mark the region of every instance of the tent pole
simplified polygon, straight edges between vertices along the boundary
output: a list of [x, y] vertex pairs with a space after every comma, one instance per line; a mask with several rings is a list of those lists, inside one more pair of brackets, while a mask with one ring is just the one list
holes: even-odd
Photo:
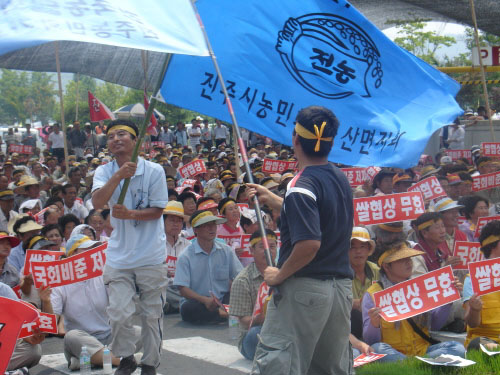
[[68, 148], [67, 143], [66, 128], [64, 114], [63, 92], [62, 87], [61, 73], [60, 69], [59, 52], [59, 44], [56, 40], [55, 45], [55, 51], [56, 65], [58, 81], [58, 86], [60, 101], [61, 121], [61, 125], [63, 134], [64, 150], [65, 165], [66, 169], [65, 173], [67, 176], [69, 171], [68, 156]]
[[[149, 121], [156, 105], [157, 99], [153, 96], [151, 100], [142, 125], [139, 130], [139, 134], [137, 140], [132, 156], [131, 161], [135, 163], [137, 160], [140, 148], [146, 132]], [[172, 56], [169, 52], [166, 56], [162, 69], [162, 73], [159, 78], [154, 89], [154, 93], [157, 93], [159, 90]], [[127, 191], [130, 183], [130, 178], [125, 179], [117, 204], [123, 204], [125, 197]]]
[[75, 106], [76, 104], [75, 111], [75, 121], [78, 121], [79, 109], [79, 73], [76, 73], [76, 79], [77, 77], [76, 84], [76, 101]]
[[[191, 0], [191, 3], [207, 45], [208, 50], [218, 76], [224, 95], [230, 116], [232, 120], [235, 133], [244, 165], [247, 178], [249, 182], [253, 184], [254, 182], [252, 174], [248, 161], [247, 151], [240, 130], [225, 83], [207, 33], [198, 11], [194, 3], [195, 0]], [[271, 256], [269, 245], [267, 240], [266, 231], [259, 202], [256, 194], [253, 199], [253, 200], [261, 234], [265, 250], [266, 261], [269, 266], [274, 266], [274, 261]]]
[[479, 35], [476, 16], [475, 9], [474, 0], [469, 0], [471, 9], [471, 13], [474, 25], [474, 33], [475, 41], [477, 49], [480, 66], [482, 85], [484, 98], [489, 122], [491, 135], [494, 142], [495, 142], [495, 134], [493, 128], [492, 118], [489, 101], [488, 91], [486, 83], [485, 70], [480, 51], [480, 46]]

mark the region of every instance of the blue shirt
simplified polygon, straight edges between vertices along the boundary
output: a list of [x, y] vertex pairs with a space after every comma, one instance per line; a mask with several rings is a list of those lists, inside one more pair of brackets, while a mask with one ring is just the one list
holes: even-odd
[[467, 276], [464, 281], [463, 289], [462, 294], [462, 303], [464, 303], [468, 301], [471, 297], [473, 294], [472, 284], [471, 281], [470, 276]]
[[[211, 292], [221, 300], [225, 294], [229, 292], [230, 288], [230, 281], [234, 279], [243, 268], [240, 262], [231, 248], [224, 243], [215, 240], [210, 254], [206, 253], [199, 245], [196, 238], [181, 254], [177, 261], [174, 281], [174, 285], [179, 286], [184, 286], [203, 296], [209, 297]], [[185, 302], [184, 298], [181, 303]]]
[[13, 266], [20, 272], [23, 266], [24, 266], [25, 258], [25, 251], [24, 251], [22, 246], [22, 242], [20, 242], [18, 246], [12, 248], [10, 254], [7, 259], [8, 263]]
[[[162, 264], [166, 261], [166, 238], [163, 221], [161, 215], [158, 219], [141, 221], [116, 219], [110, 214], [110, 222], [114, 229], [108, 243], [106, 254], [106, 264], [117, 269], [129, 269], [138, 267]], [[168, 192], [164, 170], [160, 165], [139, 158], [135, 174], [131, 179], [130, 184], [125, 197], [124, 204], [128, 209], [142, 209], [152, 207], [164, 208], [168, 201]], [[94, 175], [92, 192], [102, 187], [119, 168], [116, 161], [98, 167]], [[123, 179], [113, 193], [108, 203], [111, 208], [117, 203], [124, 180]]]

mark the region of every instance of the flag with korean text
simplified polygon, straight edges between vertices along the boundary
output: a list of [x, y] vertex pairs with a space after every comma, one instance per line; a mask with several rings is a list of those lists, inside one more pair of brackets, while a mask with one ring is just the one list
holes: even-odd
[[[294, 122], [299, 110], [310, 105], [319, 105], [332, 109], [340, 120], [340, 126], [329, 159], [343, 164], [364, 167], [374, 165], [406, 168], [417, 164], [430, 136], [441, 127], [452, 122], [462, 111], [455, 99], [460, 86], [452, 79], [395, 44], [348, 2], [344, 0], [284, 0], [268, 1], [198, 0], [196, 4], [221, 69], [234, 112], [242, 126], [286, 145], [291, 145]], [[160, 91], [161, 97], [165, 102], [194, 110], [230, 122], [230, 118], [217, 74], [209, 58], [173, 56]]]

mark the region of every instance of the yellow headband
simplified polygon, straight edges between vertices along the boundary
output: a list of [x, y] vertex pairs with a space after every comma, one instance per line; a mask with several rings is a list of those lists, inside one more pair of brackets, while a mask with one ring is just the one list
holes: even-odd
[[0, 193], [0, 197], [11, 195], [15, 195], [14, 194], [12, 190], [5, 190], [1, 192]]
[[191, 226], [194, 227], [196, 227], [195, 226], [199, 220], [205, 217], [209, 216], [216, 217], [209, 211], [205, 211], [196, 216], [191, 222]]
[[170, 206], [166, 207], [162, 213], [167, 215], [173, 212], [180, 213], [178, 214], [184, 215], [184, 209], [180, 207]]
[[72, 247], [68, 250], [67, 251], [67, 256], [71, 256], [72, 253], [83, 243], [87, 241], [90, 241], [90, 238], [86, 236], [84, 236], [84, 237], [74, 243]]
[[[252, 247], [256, 244], [262, 240], [262, 236], [258, 236], [260, 237], [256, 237], [249, 242], [250, 246], [252, 246]], [[276, 240], [278, 238], [274, 235], [268, 234], [266, 235], [267, 239], [272, 239]]]
[[481, 244], [481, 247], [484, 247], [497, 241], [500, 241], [500, 236], [496, 235], [491, 235], [485, 239]]
[[27, 249], [32, 249], [36, 242], [38, 242], [40, 240], [44, 239], [44, 237], [38, 235], [36, 236], [35, 236], [29, 241]]
[[236, 203], [232, 200], [227, 201], [226, 204], [225, 202], [221, 208], [220, 213], [223, 214], [227, 206], [231, 203]]
[[314, 124], [315, 135], [310, 131], [297, 122], [296, 123], [295, 130], [297, 134], [303, 138], [308, 139], [315, 139], [317, 140], [314, 151], [319, 153], [320, 147], [320, 141], [331, 141], [334, 139], [331, 137], [322, 138], [323, 132], [326, 125], [326, 121], [324, 121], [319, 129], [318, 130], [318, 125]]
[[433, 225], [436, 222], [434, 221], [436, 220], [432, 219], [418, 225], [417, 228], [419, 231], [429, 227]]
[[485, 160], [487, 161], [482, 161], [482, 162], [478, 164], [478, 168], [484, 166], [486, 164], [491, 162], [491, 160]]
[[117, 130], [123, 130], [128, 132], [131, 134], [135, 137], [137, 137], [136, 131], [131, 127], [127, 125], [117, 125], [112, 127], [108, 130], [108, 134], [110, 131]]
[[378, 262], [379, 267], [382, 267], [383, 262], [389, 255], [393, 253], [393, 252], [394, 251], [390, 250], [385, 252], [379, 257]]
[[453, 203], [455, 202], [451, 199], [446, 199], [446, 200], [437, 206], [436, 207], [437, 211], [438, 211], [444, 207], [449, 204]]
[[395, 227], [384, 224], [378, 224], [379, 228], [389, 232], [396, 233], [400, 233], [403, 231], [403, 227]]

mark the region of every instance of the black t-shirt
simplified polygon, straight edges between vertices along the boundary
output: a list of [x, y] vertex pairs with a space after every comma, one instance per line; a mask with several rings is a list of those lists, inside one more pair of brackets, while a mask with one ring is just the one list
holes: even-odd
[[332, 164], [328, 163], [324, 165], [305, 167], [290, 183], [284, 201], [281, 213], [281, 246], [278, 267], [281, 267], [291, 254], [293, 247], [297, 242], [305, 240], [316, 240], [321, 241], [321, 245], [314, 259], [304, 267], [295, 273], [295, 276], [323, 279], [340, 278], [353, 278], [353, 272], [350, 266], [348, 255], [353, 224], [353, 209], [352, 192], [348, 181], [343, 172]]

